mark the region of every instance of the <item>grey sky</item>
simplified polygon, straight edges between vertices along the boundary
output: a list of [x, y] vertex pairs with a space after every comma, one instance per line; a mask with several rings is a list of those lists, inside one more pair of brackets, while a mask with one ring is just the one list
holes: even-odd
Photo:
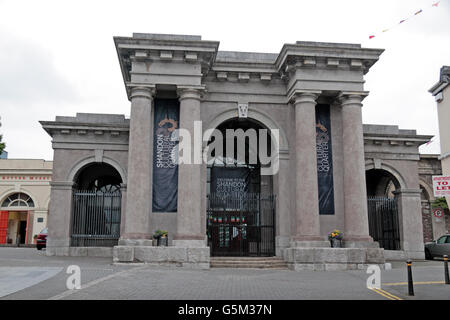
[[[440, 66], [450, 64], [450, 0], [442, 0], [438, 8], [431, 8], [432, 0], [386, 0], [258, 1], [245, 0], [211, 1], [83, 1], [12, 1], [0, 0], [0, 114], [3, 124], [1, 128], [10, 158], [37, 158], [52, 159], [53, 155], [49, 137], [39, 125], [38, 120], [53, 120], [56, 115], [73, 116], [77, 112], [115, 113], [128, 114], [130, 105], [126, 97], [112, 36], [130, 36], [134, 32], [192, 34], [202, 35], [203, 39], [220, 41], [219, 50], [269, 52], [278, 53], [284, 43], [292, 43], [298, 40], [360, 43], [365, 47], [382, 48], [386, 50], [367, 76], [365, 89], [371, 92], [364, 102], [363, 123], [396, 124], [405, 129], [417, 129], [419, 134], [438, 135], [436, 104], [427, 90], [438, 80]], [[391, 31], [381, 34], [383, 29], [394, 25], [420, 9], [425, 11]], [[439, 141], [435, 137], [435, 142], [420, 149], [425, 153], [439, 153]], [[369, 40], [368, 35], [377, 34], [376, 38]]]

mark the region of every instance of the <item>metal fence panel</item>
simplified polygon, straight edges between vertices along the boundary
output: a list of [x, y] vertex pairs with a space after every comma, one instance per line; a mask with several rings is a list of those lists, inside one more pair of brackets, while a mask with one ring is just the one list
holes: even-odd
[[369, 232], [373, 239], [379, 243], [381, 248], [388, 250], [400, 250], [400, 243], [399, 226], [397, 204], [397, 198], [373, 197], [368, 197]]
[[73, 192], [72, 215], [71, 240], [71, 246], [84, 246], [88, 247], [90, 246], [111, 247], [117, 245], [120, 234], [121, 210], [121, 195], [120, 191], [112, 192], [105, 192], [85, 190], [77, 190]]
[[230, 193], [225, 196], [223, 194], [219, 195], [212, 193], [207, 198], [207, 221], [208, 239], [212, 256], [271, 256], [275, 255], [275, 195], [270, 195], [264, 196], [258, 193], [249, 193], [245, 194], [235, 193]]

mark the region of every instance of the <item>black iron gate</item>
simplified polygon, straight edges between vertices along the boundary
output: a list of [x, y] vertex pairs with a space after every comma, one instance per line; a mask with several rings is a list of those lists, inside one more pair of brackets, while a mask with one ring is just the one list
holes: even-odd
[[121, 208], [121, 192], [118, 190], [114, 192], [108, 192], [85, 190], [76, 190], [73, 192], [72, 215], [71, 242], [71, 246], [101, 246], [108, 247], [117, 245], [120, 234]]
[[207, 202], [207, 221], [208, 239], [212, 256], [275, 256], [275, 195], [270, 195], [264, 196], [258, 193], [231, 193], [224, 195], [213, 194], [208, 195]]
[[397, 199], [393, 198], [377, 197], [368, 197], [369, 234], [375, 241], [379, 242], [380, 247], [389, 250], [400, 250], [399, 222], [398, 219]]

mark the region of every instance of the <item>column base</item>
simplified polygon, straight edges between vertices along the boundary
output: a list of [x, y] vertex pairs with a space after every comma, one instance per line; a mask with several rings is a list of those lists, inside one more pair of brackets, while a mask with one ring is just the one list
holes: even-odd
[[68, 238], [54, 238], [48, 237], [47, 240], [46, 246], [45, 255], [50, 256], [69, 256], [70, 254], [70, 239]]
[[177, 247], [192, 248], [200, 248], [207, 247], [207, 244], [206, 239], [198, 240], [200, 239], [174, 239], [172, 242], [173, 246]]
[[290, 237], [288, 236], [276, 236], [275, 238], [275, 242], [276, 256], [281, 257], [283, 257], [283, 253], [285, 249], [290, 247]]
[[210, 247], [185, 247], [163, 246], [141, 246], [117, 246], [113, 248], [113, 263], [143, 263], [152, 265], [171, 266], [193, 269], [210, 269]]
[[343, 244], [345, 248], [379, 248], [379, 246], [378, 242], [375, 242], [372, 237], [368, 236], [353, 236], [349, 235], [344, 237]]
[[153, 244], [153, 240], [150, 238], [120, 238], [118, 242], [118, 245], [121, 246], [152, 246]]
[[359, 269], [365, 269], [369, 265], [375, 264], [380, 266], [380, 268], [384, 268], [385, 260], [383, 249], [375, 248], [322, 248], [293, 247], [285, 249], [284, 258], [291, 270], [299, 271], [303, 270], [320, 271], [352, 270]]
[[44, 253], [48, 256], [64, 256], [79, 257], [83, 256], [96, 257], [113, 257], [113, 251], [112, 247], [92, 247], [70, 246], [70, 239], [56, 239], [48, 238], [46, 248]]
[[321, 240], [308, 240], [310, 241], [304, 240], [291, 240], [290, 247], [293, 248], [328, 248], [330, 247], [330, 243], [329, 241]]
[[153, 238], [152, 234], [144, 233], [123, 233], [125, 234], [121, 235], [120, 239], [130, 240], [134, 240], [139, 239], [139, 240], [144, 239], [151, 239]]

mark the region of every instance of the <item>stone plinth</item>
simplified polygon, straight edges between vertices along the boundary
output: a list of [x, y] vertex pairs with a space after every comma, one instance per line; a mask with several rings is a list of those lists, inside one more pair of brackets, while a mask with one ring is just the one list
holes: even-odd
[[297, 271], [306, 270], [322, 271], [345, 270], [350, 270], [363, 269], [372, 264], [378, 265], [383, 269], [385, 262], [384, 253], [384, 249], [376, 248], [322, 248], [292, 247], [284, 250], [284, 259], [287, 261], [289, 269]]
[[71, 247], [67, 244], [66, 246], [55, 246], [54, 241], [49, 247], [48, 244], [45, 252], [47, 256], [65, 256], [78, 257], [82, 256], [95, 257], [113, 257], [113, 247]]
[[150, 264], [163, 265], [170, 264], [185, 268], [204, 269], [210, 269], [210, 247], [190, 247], [156, 246], [136, 245], [138, 246], [117, 246], [113, 248], [113, 262], [142, 262]]

